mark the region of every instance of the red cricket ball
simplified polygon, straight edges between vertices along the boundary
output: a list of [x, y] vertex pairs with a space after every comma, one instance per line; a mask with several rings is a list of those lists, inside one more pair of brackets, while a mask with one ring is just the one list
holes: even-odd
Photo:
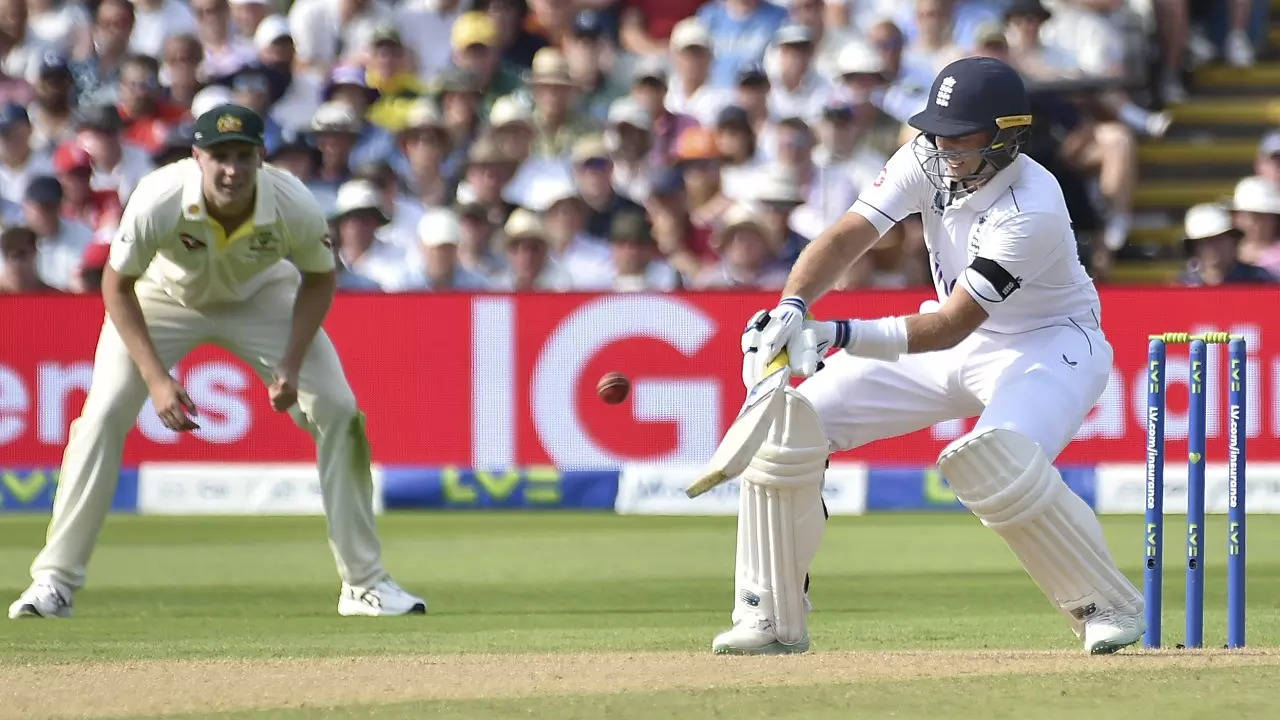
[[619, 404], [627, 398], [630, 387], [630, 382], [627, 377], [617, 372], [609, 372], [602, 376], [597, 384], [596, 391], [601, 400], [609, 404]]

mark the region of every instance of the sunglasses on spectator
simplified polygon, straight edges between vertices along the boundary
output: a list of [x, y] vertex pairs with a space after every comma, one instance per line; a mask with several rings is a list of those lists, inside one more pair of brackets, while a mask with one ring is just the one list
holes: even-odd
[[580, 167], [586, 170], [599, 171], [607, 170], [611, 166], [611, 161], [605, 157], [593, 157], [586, 159], [579, 163]]

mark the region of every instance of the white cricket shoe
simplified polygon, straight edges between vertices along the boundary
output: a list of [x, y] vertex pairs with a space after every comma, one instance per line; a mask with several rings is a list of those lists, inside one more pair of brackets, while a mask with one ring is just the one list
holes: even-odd
[[26, 617], [59, 618], [69, 618], [72, 614], [71, 592], [61, 589], [52, 583], [40, 581], [32, 584], [10, 605], [8, 615], [10, 619]]
[[730, 629], [717, 635], [713, 641], [712, 648], [714, 654], [753, 655], [768, 655], [802, 653], [809, 650], [810, 644], [807, 632], [800, 640], [794, 643], [783, 643], [777, 637], [771, 620], [765, 617], [744, 618]]
[[1115, 610], [1104, 610], [1086, 620], [1084, 631], [1084, 649], [1091, 654], [1110, 654], [1139, 641], [1145, 631], [1145, 621], [1142, 613], [1127, 613]]
[[358, 587], [343, 583], [337, 607], [339, 614], [343, 616], [393, 616], [411, 614], [426, 614], [427, 606], [425, 599], [409, 593], [388, 577], [369, 587]]

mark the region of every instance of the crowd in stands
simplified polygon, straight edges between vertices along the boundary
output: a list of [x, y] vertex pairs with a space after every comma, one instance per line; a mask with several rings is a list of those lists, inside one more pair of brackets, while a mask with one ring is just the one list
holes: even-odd
[[[329, 217], [343, 289], [372, 291], [778, 289], [802, 248], [845, 211], [912, 131], [903, 123], [923, 106], [936, 71], [955, 59], [973, 54], [1002, 58], [1020, 71], [1030, 88], [1037, 120], [1026, 151], [1060, 177], [1081, 243], [1081, 258], [1101, 277], [1130, 232], [1139, 140], [1168, 133], [1172, 117], [1160, 108], [1185, 99], [1184, 74], [1197, 63], [1213, 60], [1249, 67], [1263, 38], [1249, 36], [1251, 0], [1213, 2], [1227, 20], [1217, 40], [1189, 0], [799, 0], [783, 5], [755, 0], [293, 0], [0, 0], [0, 292], [94, 292], [124, 203], [144, 173], [190, 154], [192, 117], [225, 101], [250, 106], [266, 119], [266, 160], [305, 181]], [[1194, 207], [1186, 216], [1187, 284], [1272, 280], [1280, 271], [1280, 133], [1263, 141], [1255, 176], [1242, 181], [1231, 204]], [[920, 224], [907, 221], [885, 236], [841, 281], [845, 288], [929, 285]]]

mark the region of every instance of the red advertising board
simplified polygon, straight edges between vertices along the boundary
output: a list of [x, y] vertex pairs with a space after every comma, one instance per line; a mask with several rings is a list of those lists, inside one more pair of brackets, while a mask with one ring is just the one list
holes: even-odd
[[[446, 464], [486, 467], [549, 464], [563, 468], [606, 467], [630, 460], [699, 461], [707, 455], [742, 400], [738, 338], [746, 317], [777, 299], [770, 294], [716, 293], [656, 295], [342, 295], [326, 323], [368, 420], [375, 459], [385, 463]], [[1280, 368], [1271, 338], [1280, 337], [1276, 289], [1191, 290], [1150, 288], [1103, 290], [1104, 326], [1117, 352], [1111, 384], [1062, 461], [1077, 463], [1143, 459], [1146, 335], [1152, 331], [1221, 329], [1246, 334], [1250, 342], [1249, 449], [1251, 459], [1280, 459], [1280, 398], [1275, 387]], [[57, 465], [67, 429], [83, 402], [102, 314], [100, 299], [79, 297], [0, 297], [0, 465]], [[249, 368], [220, 349], [202, 347], [179, 365], [178, 373], [202, 411], [200, 431], [180, 438], [165, 430], [146, 407], [126, 446], [126, 465], [145, 460], [299, 461], [313, 456], [310, 439], [267, 405], [265, 392]], [[882, 463], [928, 463], [965, 425], [954, 422], [855, 450], [847, 455]], [[839, 293], [823, 300], [815, 310], [819, 316], [875, 316], [913, 311], [926, 295], [916, 291]], [[1210, 453], [1220, 452], [1224, 438], [1223, 349], [1210, 350]], [[1170, 435], [1184, 432], [1185, 349], [1170, 348]], [[614, 369], [633, 379], [633, 393], [623, 405], [605, 405], [593, 395], [597, 377]]]

